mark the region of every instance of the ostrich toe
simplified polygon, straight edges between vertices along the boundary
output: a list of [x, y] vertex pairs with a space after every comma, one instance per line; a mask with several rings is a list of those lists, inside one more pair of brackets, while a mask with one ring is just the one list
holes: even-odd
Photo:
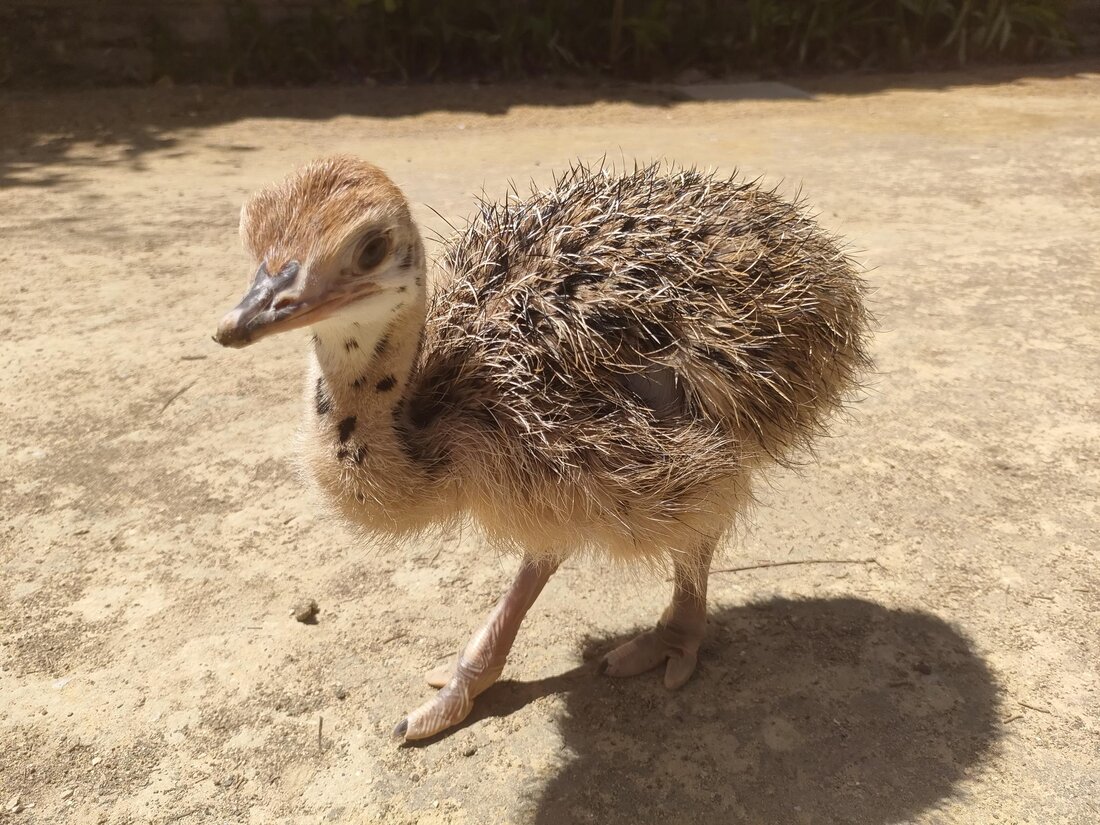
[[457, 664], [455, 661], [449, 661], [432, 669], [425, 674], [425, 680], [429, 686], [436, 688], [443, 688], [451, 679], [456, 672]]
[[667, 625], [660, 624], [653, 630], [647, 631], [614, 649], [603, 660], [601, 671], [610, 677], [628, 677], [647, 672], [667, 662], [665, 669], [664, 682], [666, 688], [673, 690], [680, 688], [689, 680], [696, 667], [699, 646], [703, 637], [702, 630], [694, 631], [681, 630]]

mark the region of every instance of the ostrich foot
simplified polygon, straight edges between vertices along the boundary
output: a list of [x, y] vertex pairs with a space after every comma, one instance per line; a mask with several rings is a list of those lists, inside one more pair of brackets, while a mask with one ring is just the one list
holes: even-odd
[[429, 674], [431, 684], [441, 688], [438, 693], [404, 718], [395, 728], [393, 732], [396, 737], [408, 740], [427, 738], [462, 722], [472, 710], [475, 697], [496, 682], [503, 670], [506, 659], [501, 655], [499, 662], [471, 661], [461, 658], [456, 666], [447, 666], [445, 671], [441, 668]]
[[699, 646], [705, 634], [706, 612], [707, 573], [714, 547], [714, 542], [706, 542], [699, 547], [698, 554], [694, 560], [674, 560], [674, 589], [671, 603], [665, 610], [655, 629], [643, 633], [608, 653], [599, 667], [602, 673], [614, 677], [634, 676], [653, 669], [665, 663], [664, 685], [671, 691], [682, 687], [691, 677], [696, 667]]
[[680, 688], [689, 680], [696, 667], [698, 650], [704, 634], [702, 621], [690, 627], [662, 620], [654, 630], [645, 632], [609, 652], [601, 664], [601, 672], [612, 677], [629, 677], [649, 671], [665, 663], [664, 683], [666, 688], [673, 690]]
[[471, 712], [475, 698], [495, 683], [501, 674], [522, 621], [556, 567], [525, 560], [510, 588], [494, 608], [484, 625], [474, 634], [454, 664], [439, 667], [428, 674], [428, 683], [441, 688], [437, 694], [399, 722], [393, 732], [395, 737], [406, 740], [424, 739], [462, 722]]

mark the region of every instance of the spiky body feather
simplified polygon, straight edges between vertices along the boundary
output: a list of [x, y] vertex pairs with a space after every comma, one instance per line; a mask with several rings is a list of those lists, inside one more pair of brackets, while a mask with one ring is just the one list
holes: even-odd
[[583, 549], [601, 549], [620, 559], [655, 560], [684, 553], [726, 532], [750, 500], [753, 471], [772, 462], [788, 462], [818, 434], [869, 365], [863, 281], [853, 263], [803, 209], [750, 182], [652, 165], [624, 174], [577, 165], [545, 191], [480, 205], [480, 212], [443, 249], [444, 274], [427, 305], [403, 397], [394, 410], [392, 426], [372, 446], [372, 460], [320, 472], [347, 515], [373, 529], [401, 533], [468, 513], [494, 538], [534, 554], [559, 558]]

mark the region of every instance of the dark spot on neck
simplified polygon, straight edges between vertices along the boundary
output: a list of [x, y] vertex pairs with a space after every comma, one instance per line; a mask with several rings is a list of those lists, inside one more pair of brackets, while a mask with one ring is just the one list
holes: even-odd
[[399, 293], [403, 293], [407, 291], [407, 286], [405, 285], [401, 285], [403, 286], [398, 287], [397, 292]]
[[385, 333], [379, 340], [374, 347], [374, 352], [376, 356], [380, 356], [384, 354], [388, 347], [389, 343], [389, 333]]
[[338, 460], [349, 460], [357, 464], [362, 464], [367, 452], [365, 445], [360, 445], [352, 449], [345, 447], [340, 447], [337, 451], [336, 455]]
[[332, 406], [332, 400], [327, 394], [323, 378], [319, 377], [316, 384], [315, 397], [316, 411], [319, 416], [324, 416], [331, 412]]
[[358, 378], [352, 382], [352, 388], [357, 390], [361, 389], [365, 386], [368, 381], [368, 376], [364, 375]]
[[375, 387], [378, 392], [387, 392], [393, 389], [397, 382], [394, 375], [390, 374], [379, 380]]
[[348, 339], [345, 343], [345, 349], [350, 352], [351, 351], [359, 348], [359, 344], [358, 340], [354, 339]]
[[356, 417], [350, 416], [340, 421], [338, 425], [338, 438], [341, 443], [345, 443], [350, 437], [356, 426]]
[[415, 258], [415, 245], [409, 245], [404, 251], [400, 265], [404, 268], [408, 268], [413, 265]]

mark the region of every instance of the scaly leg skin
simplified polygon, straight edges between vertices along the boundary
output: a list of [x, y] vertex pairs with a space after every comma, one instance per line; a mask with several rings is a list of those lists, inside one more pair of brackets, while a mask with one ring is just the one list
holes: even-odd
[[700, 548], [699, 562], [695, 567], [678, 560], [674, 561], [674, 590], [671, 604], [664, 611], [654, 630], [647, 631], [611, 651], [605, 658], [601, 667], [602, 672], [611, 677], [629, 677], [649, 671], [667, 662], [664, 677], [665, 687], [672, 691], [681, 687], [690, 679], [696, 667], [698, 650], [705, 633], [707, 576], [715, 545], [709, 542]]
[[471, 638], [455, 663], [432, 671], [428, 676], [429, 683], [441, 688], [437, 694], [403, 719], [394, 729], [394, 736], [408, 740], [427, 738], [459, 723], [471, 712], [475, 698], [499, 679], [522, 621], [556, 568], [555, 564], [539, 563], [525, 559], [510, 588], [494, 608], [485, 623]]

